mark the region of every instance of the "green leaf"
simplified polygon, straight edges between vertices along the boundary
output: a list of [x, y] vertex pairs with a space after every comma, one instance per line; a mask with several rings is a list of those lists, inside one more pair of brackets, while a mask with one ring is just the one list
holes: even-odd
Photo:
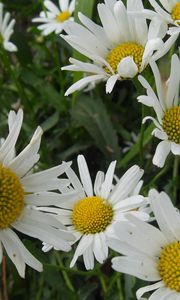
[[87, 97], [82, 97], [77, 100], [77, 104], [73, 107], [71, 113], [73, 118], [76, 123], [85, 128], [94, 140], [96, 145], [107, 157], [112, 159], [120, 157], [120, 150], [118, 145], [118, 141], [116, 133], [112, 125], [112, 123], [108, 115], [105, 107], [102, 101], [98, 98], [94, 99]]

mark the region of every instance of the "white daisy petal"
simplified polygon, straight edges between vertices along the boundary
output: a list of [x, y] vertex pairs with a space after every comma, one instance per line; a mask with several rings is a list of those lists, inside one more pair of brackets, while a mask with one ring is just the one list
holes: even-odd
[[163, 167], [166, 159], [170, 151], [170, 147], [171, 145], [169, 141], [167, 140], [163, 141], [161, 141], [158, 145], [156, 149], [155, 156], [154, 154], [153, 160], [153, 164], [161, 168]]
[[116, 164], [116, 161], [115, 161], [110, 164], [108, 169], [105, 175], [105, 177], [104, 181], [101, 186], [101, 197], [105, 199], [107, 199], [112, 188], [112, 184], [113, 180], [114, 172]]
[[93, 236], [93, 235], [88, 234], [90, 235], [84, 235], [81, 239], [77, 247], [74, 255], [70, 265], [70, 268], [73, 267], [77, 260], [79, 256], [81, 256], [88, 248], [89, 247], [92, 245], [94, 237]]
[[149, 193], [149, 197], [151, 205], [155, 215], [158, 222], [158, 224], [165, 236], [167, 236], [170, 241], [176, 240], [174, 239], [180, 240], [180, 213], [174, 207], [170, 199], [167, 195], [166, 193], [162, 192], [160, 194], [155, 190], [151, 190]]
[[138, 68], [135, 62], [134, 61], [133, 57], [129, 57], [129, 56], [125, 58], [121, 60], [121, 61], [118, 65], [118, 73], [120, 77], [125, 78], [131, 78], [135, 77], [135, 76], [138, 72]]
[[117, 257], [112, 259], [112, 267], [114, 270], [135, 276], [143, 280], [150, 281], [156, 281], [160, 279], [159, 273], [158, 272], [156, 268], [156, 262], [153, 260], [147, 257], [148, 258], [144, 259], [143, 258], [139, 260], [133, 258], [127, 257]]
[[3, 5], [1, 2], [0, 9], [0, 34], [2, 42], [2, 47], [3, 45], [4, 49], [10, 52], [16, 52], [17, 50], [17, 46], [11, 42], [10, 43], [10, 38], [14, 31], [15, 20], [13, 18], [10, 22], [10, 13], [5, 13], [3, 17]]
[[92, 270], [94, 267], [94, 257], [93, 253], [92, 248], [90, 245], [89, 248], [86, 249], [83, 254], [83, 258], [85, 266], [87, 270]]
[[113, 75], [107, 80], [106, 87], [106, 93], [111, 93], [113, 89], [115, 84], [117, 81], [119, 77], [119, 75]]
[[87, 196], [91, 197], [93, 195], [93, 191], [91, 178], [89, 172], [87, 164], [83, 155], [79, 155], [77, 161], [78, 159], [78, 165], [81, 181], [83, 185], [85, 191], [87, 195]]
[[171, 150], [174, 155], [180, 155], [180, 145], [173, 142], [171, 142]]
[[136, 296], [138, 300], [139, 300], [143, 299], [141, 298], [144, 294], [144, 293], [154, 290], [158, 288], [164, 287], [164, 283], [161, 281], [159, 282], [158, 282], [149, 286], [144, 287], [139, 289], [136, 293]]

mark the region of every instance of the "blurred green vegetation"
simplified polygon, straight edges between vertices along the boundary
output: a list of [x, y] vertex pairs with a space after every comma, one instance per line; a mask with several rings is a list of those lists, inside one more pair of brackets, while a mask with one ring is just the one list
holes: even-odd
[[[88, 92], [79, 92], [72, 102], [72, 97], [64, 97], [65, 90], [72, 84], [74, 75], [69, 72], [61, 72], [60, 67], [68, 64], [68, 58], [76, 54], [59, 36], [52, 34], [46, 37], [42, 37], [35, 24], [31, 23], [31, 19], [39, 14], [42, 9], [42, 1], [16, 0], [3, 0], [5, 11], [9, 11], [16, 20], [15, 32], [12, 37], [12, 41], [18, 46], [18, 53], [1, 53], [0, 68], [0, 136], [7, 136], [7, 115], [10, 109], [16, 110], [21, 106], [24, 110], [24, 120], [23, 127], [17, 147], [17, 152], [26, 145], [38, 125], [42, 126], [44, 133], [40, 152], [41, 158], [38, 168], [42, 169], [59, 164], [63, 160], [73, 160], [76, 169], [75, 159], [79, 153], [85, 154], [93, 178], [99, 169], [105, 170], [112, 160], [117, 159], [117, 175], [121, 176], [125, 170], [134, 164], [140, 164], [145, 171], [143, 193], [146, 195], [150, 187], [155, 187], [160, 190], [165, 190], [178, 205], [177, 198], [180, 191], [178, 186], [179, 176], [172, 180], [174, 157], [170, 156], [163, 171], [152, 165], [152, 156], [158, 140], [151, 137], [151, 131], [154, 126], [147, 123], [144, 127], [143, 135], [140, 140], [142, 113], [142, 105], [137, 103], [137, 95], [141, 94], [143, 90], [137, 92], [135, 87], [131, 81], [118, 82], [111, 95], [106, 95], [104, 83], [97, 85], [95, 89]], [[7, 286], [9, 299], [16, 300], [65, 300], [69, 299], [92, 300], [98, 299], [119, 300], [133, 300], [136, 289], [142, 285], [141, 281], [114, 272], [111, 268], [110, 258], [102, 266], [96, 263], [96, 268], [90, 272], [86, 272], [80, 259], [77, 264], [77, 268], [69, 269], [69, 263], [73, 253], [65, 253], [52, 252], [45, 254], [40, 251], [41, 244], [22, 236], [26, 246], [38, 259], [44, 263], [44, 272], [40, 274], [27, 267], [25, 280], [20, 278], [11, 262], [7, 258]], [[79, 0], [78, 8], [98, 22], [96, 8], [96, 4], [103, 1], [90, 1], [84, 5], [85, 0]], [[170, 59], [169, 54], [159, 62], [165, 79], [169, 72]], [[151, 72], [147, 67], [144, 73], [145, 77], [154, 84]], [[127, 146], [127, 142], [132, 142], [127, 154], [122, 150]], [[137, 135], [137, 141], [132, 141], [132, 132]], [[145, 113], [153, 113], [149, 108], [145, 108]], [[148, 1], [144, 1], [147, 6]]]

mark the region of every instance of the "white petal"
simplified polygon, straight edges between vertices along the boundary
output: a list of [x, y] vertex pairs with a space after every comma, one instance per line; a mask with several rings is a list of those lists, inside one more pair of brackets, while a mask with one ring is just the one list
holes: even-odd
[[155, 128], [152, 132], [152, 136], [153, 135], [161, 140], [167, 140], [168, 138], [167, 134], [163, 131], [158, 129], [159, 128]]
[[79, 242], [78, 246], [77, 247], [72, 260], [70, 264], [70, 268], [72, 268], [76, 262], [79, 256], [80, 256], [85, 252], [87, 248], [91, 246], [89, 245], [92, 245], [94, 237], [94, 235], [93, 235], [87, 234], [89, 235], [84, 235]]
[[156, 266], [157, 264], [155, 261], [149, 258], [143, 258], [138, 260], [133, 258], [127, 257], [117, 257], [112, 259], [112, 268], [117, 271], [120, 272], [134, 276], [146, 281], [156, 281], [160, 279], [159, 273]]
[[100, 171], [98, 171], [96, 175], [94, 186], [94, 191], [96, 196], [100, 196], [101, 198], [101, 186], [104, 180], [104, 173]]
[[154, 154], [153, 160], [153, 164], [161, 168], [163, 167], [166, 159], [170, 151], [170, 149], [171, 143], [167, 140], [163, 141], [161, 141], [158, 145], [156, 149], [155, 156]]
[[171, 150], [174, 155], [180, 155], [180, 145], [173, 142], [171, 142]]
[[110, 201], [115, 204], [115, 203], [128, 197], [137, 184], [141, 178], [143, 174], [143, 170], [142, 170], [136, 165], [134, 165], [128, 170], [126, 172], [121, 178], [117, 184], [116, 184], [109, 197]]
[[[149, 300], [178, 300], [178, 293], [166, 287], [161, 287], [163, 288], [160, 288], [156, 291], [150, 296]], [[175, 298], [172, 296], [175, 295]]]
[[15, 243], [11, 238], [9, 235], [10, 229], [5, 229], [7, 230], [1, 230], [0, 235], [0, 239], [2, 242], [5, 249], [7, 253], [7, 254], [16, 267], [18, 272], [20, 276], [24, 278], [25, 276], [25, 263], [23, 258], [21, 254], [19, 249]]
[[93, 196], [93, 192], [92, 183], [88, 167], [85, 159], [83, 155], [78, 155], [77, 162], [78, 160], [78, 165], [81, 181], [83, 185], [85, 191], [88, 197], [89, 195], [89, 197]]
[[[164, 286], [164, 285], [163, 281], [159, 281], [161, 282], [158, 282], [149, 286], [144, 287], [139, 289], [136, 293], [136, 296], [138, 300], [139, 300], [143, 299], [141, 298], [144, 294], [144, 293], [160, 288]], [[160, 300], [159, 298], [158, 300]]]
[[149, 192], [149, 197], [151, 205], [157, 221], [162, 231], [168, 239], [172, 242], [176, 239], [176, 240], [180, 240], [180, 214], [178, 210], [174, 207], [170, 199], [167, 194], [163, 192], [159, 193], [155, 190], [154, 189]]
[[15, 46], [12, 42], [6, 41], [5, 40], [3, 44], [5, 49], [10, 52], [16, 52], [17, 50], [16, 44]]
[[106, 173], [104, 181], [101, 186], [101, 197], [105, 199], [107, 199], [112, 188], [112, 184], [113, 180], [114, 172], [116, 164], [116, 161], [113, 161], [109, 166], [109, 167]]
[[78, 90], [80, 90], [86, 87], [89, 83], [103, 80], [104, 79], [104, 75], [90, 75], [92, 76], [88, 76], [82, 79], [81, 79], [75, 83], [66, 91], [65, 96], [67, 96]]
[[54, 15], [58, 15], [60, 12], [56, 5], [52, 2], [52, 1], [46, 0], [44, 2], [44, 4], [48, 10], [54, 14]]
[[106, 93], [111, 93], [113, 89], [115, 84], [119, 77], [119, 75], [113, 75], [110, 77], [109, 78], [106, 83]]
[[133, 57], [128, 56], [128, 57], [122, 59], [120, 63], [118, 65], [118, 75], [119, 73], [120, 77], [125, 78], [131, 78], [135, 77], [138, 72], [138, 68], [135, 62], [134, 61]]
[[[167, 240], [161, 232], [160, 230], [151, 225], [150, 225], [134, 216], [131, 214], [130, 214], [125, 217], [133, 223], [133, 225], [128, 223], [130, 222], [117, 222], [114, 224], [114, 228], [116, 236], [122, 241], [126, 242], [127, 243], [134, 248], [145, 254], [149, 257], [154, 258], [158, 256], [160, 251], [163, 246], [167, 244]], [[135, 223], [136, 226], [134, 226]]]
[[93, 252], [91, 244], [84, 252], [83, 254], [83, 258], [85, 266], [86, 269], [88, 270], [92, 270], [94, 267], [94, 257]]
[[103, 232], [99, 233], [98, 233], [94, 235], [93, 250], [96, 260], [100, 263], [103, 263], [106, 258], [107, 258], [108, 254], [108, 247], [107, 245], [105, 236]]

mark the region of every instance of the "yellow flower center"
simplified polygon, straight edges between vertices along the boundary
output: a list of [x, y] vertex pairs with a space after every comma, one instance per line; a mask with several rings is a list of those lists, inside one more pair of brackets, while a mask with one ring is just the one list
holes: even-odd
[[62, 11], [64, 12], [60, 12], [59, 15], [56, 16], [56, 21], [61, 23], [69, 19], [71, 15], [69, 11]]
[[[178, 2], [173, 8], [171, 14], [173, 20], [175, 21], [180, 20], [180, 2]], [[179, 25], [179, 22], [178, 23]]]
[[159, 273], [162, 279], [168, 288], [175, 290], [180, 293], [180, 241], [176, 242], [172, 243], [163, 248], [162, 252], [161, 252], [158, 264], [158, 267]]
[[21, 213], [24, 206], [24, 191], [22, 186], [20, 180], [16, 174], [9, 169], [0, 165], [0, 229], [2, 229], [6, 228], [18, 218]]
[[[132, 42], [127, 42], [119, 45], [112, 49], [106, 58], [107, 61], [110, 65], [115, 73], [117, 72], [117, 69], [119, 64], [122, 59], [128, 57], [128, 56], [133, 57], [134, 61], [139, 69], [140, 69], [142, 61], [143, 54], [144, 52], [144, 48], [140, 45], [136, 43]], [[109, 69], [106, 66], [105, 71], [108, 73], [110, 73]]]
[[72, 214], [72, 222], [76, 230], [84, 234], [94, 234], [105, 231], [106, 227], [111, 223], [113, 216], [113, 210], [111, 205], [105, 202], [105, 200], [99, 197], [93, 196], [92, 197], [88, 197], [78, 201], [74, 206]]
[[180, 106], [175, 106], [177, 107], [173, 107], [167, 110], [163, 117], [162, 122], [163, 120], [163, 128], [167, 135], [169, 140], [174, 142], [178, 144], [180, 144]]

